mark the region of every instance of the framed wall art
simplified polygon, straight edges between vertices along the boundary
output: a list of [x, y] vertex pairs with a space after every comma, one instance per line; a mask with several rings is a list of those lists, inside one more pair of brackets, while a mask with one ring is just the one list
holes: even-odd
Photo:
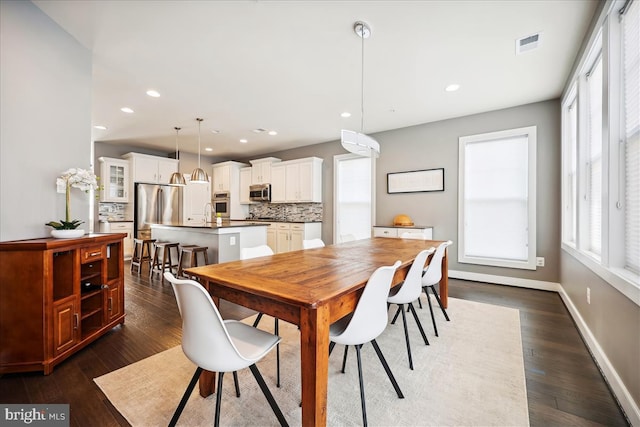
[[429, 192], [444, 191], [444, 168], [437, 168], [424, 170], [388, 173], [387, 176], [387, 194], [401, 193], [424, 192]]

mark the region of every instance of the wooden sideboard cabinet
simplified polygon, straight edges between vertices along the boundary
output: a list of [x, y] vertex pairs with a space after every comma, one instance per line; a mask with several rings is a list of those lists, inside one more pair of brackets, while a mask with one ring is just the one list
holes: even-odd
[[115, 233], [111, 234], [92, 234], [72, 239], [57, 239], [49, 238], [0, 242], [0, 374], [12, 372], [43, 371], [45, 375], [50, 374], [56, 365], [101, 336], [117, 325], [124, 323], [124, 269], [123, 240], [127, 234]]

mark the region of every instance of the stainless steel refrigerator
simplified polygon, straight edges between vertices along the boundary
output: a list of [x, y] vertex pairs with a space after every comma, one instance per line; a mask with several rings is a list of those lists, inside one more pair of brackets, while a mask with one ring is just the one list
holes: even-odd
[[177, 186], [154, 184], [135, 183], [135, 198], [134, 207], [135, 211], [134, 222], [134, 235], [138, 238], [151, 239], [151, 224], [170, 224], [179, 225], [182, 221], [182, 188]]

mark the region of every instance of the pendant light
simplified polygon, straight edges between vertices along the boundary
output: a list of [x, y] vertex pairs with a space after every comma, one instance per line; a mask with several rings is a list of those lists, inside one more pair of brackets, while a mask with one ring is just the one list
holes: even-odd
[[181, 128], [179, 127], [173, 127], [176, 131], [176, 158], [178, 161], [178, 170], [172, 174], [170, 178], [169, 185], [178, 186], [186, 186], [186, 182], [183, 174], [179, 172], [180, 167], [179, 166], [179, 157], [178, 138], [178, 134]]
[[371, 37], [371, 30], [367, 23], [358, 20], [354, 25], [354, 32], [362, 39], [361, 46], [361, 121], [360, 132], [345, 130], [341, 130], [341, 145], [348, 151], [366, 157], [377, 157], [380, 152], [380, 147], [377, 141], [364, 133], [364, 69], [364, 39]]
[[194, 169], [191, 175], [191, 183], [208, 183], [209, 178], [207, 173], [201, 168], [200, 161], [201, 135], [200, 129], [202, 120], [202, 118], [195, 118], [198, 122], [198, 168]]

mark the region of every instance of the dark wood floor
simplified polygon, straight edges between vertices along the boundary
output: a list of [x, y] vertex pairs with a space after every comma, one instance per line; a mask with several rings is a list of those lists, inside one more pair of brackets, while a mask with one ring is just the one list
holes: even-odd
[[[458, 298], [517, 308], [520, 312], [530, 422], [531, 426], [570, 425], [591, 425], [624, 426], [628, 424], [589, 353], [559, 296], [555, 293], [456, 280], [450, 280], [450, 296]], [[125, 284], [126, 320], [124, 326], [114, 328], [111, 332], [56, 367], [52, 375], [44, 376], [40, 373], [8, 374], [0, 377], [0, 403], [70, 403], [72, 426], [116, 426], [129, 424], [111, 405], [93, 381], [94, 378], [180, 344], [180, 318], [170, 285], [161, 283], [159, 279], [151, 280], [128, 275], [128, 263]], [[253, 312], [223, 301], [221, 307], [223, 317], [240, 319]]]

